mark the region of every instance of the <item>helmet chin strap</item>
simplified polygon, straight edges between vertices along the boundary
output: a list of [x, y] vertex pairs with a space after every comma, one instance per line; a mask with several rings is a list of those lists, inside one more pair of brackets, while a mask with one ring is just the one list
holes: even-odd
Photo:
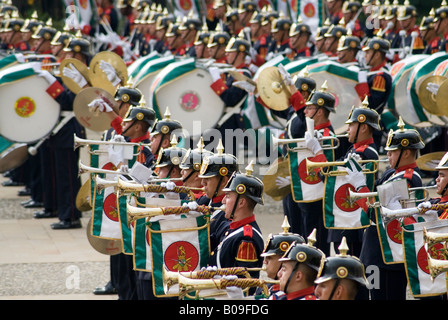
[[394, 169], [398, 169], [399, 166], [398, 166], [401, 160], [401, 159], [403, 152], [404, 149], [400, 149], [400, 154], [394, 167]]
[[334, 286], [328, 300], [332, 300], [336, 290], [340, 282], [340, 278], [337, 278]]
[[285, 285], [284, 292], [287, 293], [287, 289], [289, 285], [291, 280], [292, 280], [292, 278], [297, 270], [299, 265], [299, 263], [297, 260], [291, 272]]
[[237, 194], [237, 196], [233, 206], [231, 214], [229, 218], [231, 220], [233, 220], [235, 212], [238, 202], [240, 198], [240, 194]]

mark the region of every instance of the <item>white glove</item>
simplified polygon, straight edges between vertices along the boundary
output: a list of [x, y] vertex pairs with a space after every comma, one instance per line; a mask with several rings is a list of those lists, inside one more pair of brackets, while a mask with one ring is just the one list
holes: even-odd
[[195, 211], [198, 207], [198, 206], [197, 202], [193, 201], [192, 202], [184, 203], [183, 206], [188, 207], [190, 210]]
[[417, 206], [418, 211], [419, 210], [426, 209], [430, 209], [432, 206], [431, 202], [427, 201], [425, 201], [421, 203]]
[[113, 86], [117, 86], [121, 81], [122, 80], [118, 77], [114, 68], [110, 63], [106, 62], [103, 60], [101, 60], [100, 63], [100, 68], [106, 75], [108, 79], [113, 85]]
[[94, 99], [91, 103], [88, 104], [88, 108], [89, 107], [95, 110], [97, 109], [102, 112], [110, 112], [114, 110], [102, 99], [100, 98], [96, 98], [98, 99]]
[[252, 62], [252, 57], [250, 55], [246, 55], [245, 58], [245, 63], [246, 65], [250, 65]]
[[168, 181], [170, 182], [163, 182], [162, 181], [161, 186], [166, 188], [168, 190], [175, 190], [173, 189], [177, 186], [176, 185], [174, 182]]
[[435, 83], [429, 82], [426, 87], [426, 91], [427, 90], [432, 93], [432, 94], [437, 95], [438, 91], [440, 87], [440, 85]]
[[279, 64], [278, 67], [278, 69], [280, 73], [285, 84], [285, 85], [289, 86], [293, 84], [293, 82], [291, 76], [287, 70], [286, 70], [282, 64]]
[[274, 52], [269, 52], [265, 57], [265, 61], [268, 61], [274, 58], [275, 55]]
[[362, 70], [361, 69], [358, 73], [358, 82], [361, 83], [366, 83], [367, 81], [367, 72]]
[[322, 150], [322, 148], [319, 141], [316, 137], [312, 135], [308, 132], [306, 132], [305, 135], [305, 140], [307, 148], [312, 151], [314, 155], [315, 155]]
[[255, 91], [256, 87], [250, 83], [246, 81], [234, 81], [232, 84], [232, 85], [237, 87], [243, 90], [244, 90], [249, 93], [253, 93]]
[[231, 287], [227, 287], [226, 290], [227, 294], [230, 299], [236, 299], [241, 300], [244, 298], [244, 294], [242, 288], [236, 287], [237, 286], [233, 286]]
[[124, 158], [123, 154], [124, 146], [122, 145], [115, 145], [111, 144], [108, 148], [108, 153], [110, 162], [111, 162], [116, 166], [120, 165], [119, 164], [124, 162]]
[[20, 63], [25, 63], [25, 58], [23, 54], [21, 53], [17, 53], [16, 55], [15, 53], [16, 60]]
[[291, 177], [289, 176], [284, 177], [278, 176], [275, 181], [277, 187], [279, 188], [283, 188], [289, 186], [291, 183]]
[[64, 67], [63, 71], [63, 75], [69, 78], [75, 82], [82, 88], [86, 86], [87, 85], [87, 81], [86, 80], [79, 71], [75, 68], [73, 64], [71, 64], [67, 67]]
[[388, 60], [393, 61], [394, 57], [395, 57], [395, 53], [391, 51], [388, 51], [385, 56]]
[[212, 81], [215, 82], [220, 79], [221, 79], [221, 70], [220, 72], [219, 68], [215, 67], [210, 67], [209, 70], [210, 74], [212, 78]]
[[346, 27], [345, 27], [347, 30], [350, 29], [353, 31], [355, 28], [355, 22], [356, 21], [352, 20], [351, 21], [347, 23]]
[[252, 73], [253, 74], [254, 74], [258, 71], [259, 67], [252, 63], [248, 66], [248, 68]]
[[399, 200], [400, 200], [400, 196], [395, 196], [397, 197], [393, 197], [385, 207], [391, 210], [398, 210], [402, 209], [402, 206]]
[[38, 76], [44, 78], [50, 85], [54, 83], [54, 82], [58, 80], [46, 70], [41, 70], [40, 72], [39, 70]]
[[250, 55], [253, 61], [255, 61], [258, 54], [257, 50], [252, 47], [249, 50]]
[[361, 169], [359, 165], [354, 159], [349, 159], [351, 160], [348, 160], [351, 167], [351, 169], [349, 168], [345, 168], [345, 169], [347, 173], [348, 174], [347, 179], [350, 184], [354, 186], [356, 191], [366, 186], [366, 178]]
[[354, 152], [350, 152], [347, 157], [347, 160], [353, 159], [358, 162], [358, 161], [362, 160], [361, 156], [358, 154]]
[[124, 173], [122, 174], [128, 175], [129, 173], [129, 169], [128, 165], [121, 165], [119, 169], [119, 172]]
[[112, 141], [115, 142], [126, 142], [125, 138], [121, 135], [116, 134], [116, 136], [115, 134]]

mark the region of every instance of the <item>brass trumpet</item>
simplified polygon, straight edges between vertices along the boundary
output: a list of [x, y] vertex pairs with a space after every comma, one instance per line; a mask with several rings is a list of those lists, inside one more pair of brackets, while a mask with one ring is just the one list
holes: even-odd
[[423, 234], [424, 241], [428, 246], [428, 247], [432, 246], [438, 243], [448, 241], [448, 233], [439, 233], [427, 231], [426, 227], [425, 229], [424, 227]]
[[269, 294], [269, 290], [266, 284], [277, 284], [280, 282], [277, 280], [266, 280], [250, 278], [224, 279], [226, 278], [214, 279], [195, 279], [189, 278], [179, 274], [178, 278], [179, 290], [179, 296], [183, 297], [189, 292], [198, 290], [215, 289], [225, 289], [228, 287], [235, 286], [241, 288], [262, 287], [265, 295], [268, 296]]
[[186, 272], [175, 272], [163, 269], [162, 277], [166, 293], [170, 287], [178, 283], [179, 275], [189, 278], [194, 279], [208, 279], [212, 278], [216, 275], [222, 276], [225, 275], [230, 275], [243, 276], [247, 278], [251, 278], [249, 272], [254, 271], [262, 271], [266, 268], [254, 268], [236, 267], [231, 268], [224, 268], [213, 270], [205, 270]]
[[[360, 193], [353, 191], [350, 188], [349, 193], [349, 197], [350, 201], [354, 201], [365, 198], [374, 198], [378, 196], [378, 192], [362, 192]], [[419, 187], [409, 188], [408, 191], [411, 192], [415, 191], [422, 190], [425, 192], [425, 197], [422, 199], [410, 199], [402, 200], [407, 202], [410, 201], [426, 201], [430, 197], [428, 189], [433, 189], [437, 187], [435, 186], [427, 186], [425, 187]]]
[[[165, 193], [169, 192], [180, 193], [184, 193], [188, 194], [191, 199], [194, 199], [194, 195], [193, 191], [204, 191], [204, 188], [195, 188], [184, 186], [176, 186], [171, 190], [161, 185], [157, 184], [137, 184], [132, 182], [128, 182], [118, 178], [117, 185], [117, 190], [121, 193], [147, 192], [149, 193], [153, 192], [154, 193]], [[170, 179], [165, 179], [166, 182], [171, 181], [181, 181], [183, 178], [174, 178]]]
[[433, 210], [437, 211], [447, 209], [448, 207], [448, 203], [443, 203], [445, 204], [433, 204], [431, 207], [427, 208], [420, 208], [416, 207], [410, 208], [406, 208], [395, 210], [391, 210], [387, 208], [383, 207], [381, 209], [381, 214], [383, 221], [385, 225], [389, 223], [390, 221], [395, 219], [400, 218], [406, 217], [418, 214], [424, 214], [428, 211]]
[[[128, 142], [102, 141], [104, 140], [92, 140], [84, 139], [80, 138], [75, 135], [74, 138], [74, 149], [76, 150], [78, 147], [88, 145], [106, 145], [127, 146], [131, 146], [135, 147], [144, 146], [150, 147], [150, 144], [143, 144]], [[96, 154], [107, 153], [107, 151], [93, 150], [94, 151], [89, 150], [88, 152], [91, 154]], [[132, 155], [134, 156], [138, 156], [141, 152], [141, 148], [137, 148], [137, 151]]]
[[428, 267], [432, 281], [434, 281], [437, 276], [442, 273], [448, 271], [448, 260], [440, 260], [432, 258], [428, 252], [427, 260], [428, 262]]
[[[294, 151], [302, 150], [307, 149], [306, 145], [306, 141], [305, 138], [280, 139], [275, 137], [276, 136], [272, 135], [271, 140], [274, 147], [278, 147], [280, 145], [295, 143], [297, 144], [297, 146], [293, 148], [289, 148], [289, 150]], [[338, 148], [340, 144], [339, 138], [343, 138], [349, 136], [347, 135], [338, 135], [336, 136], [328, 136], [322, 137], [318, 139], [321, 145], [323, 150], [333, 150]], [[333, 145], [326, 145], [322, 143], [325, 141], [333, 141], [336, 143]]]
[[[118, 183], [118, 181], [114, 180], [107, 180], [102, 178], [98, 176], [95, 177], [95, 178], [97, 189], [100, 192], [106, 188], [109, 187], [116, 187]], [[175, 178], [169, 179], [171, 178], [167, 178], [159, 179], [156, 178], [149, 180], [148, 184], [154, 183], [154, 184], [162, 182], [176, 181], [180, 181], [182, 179], [180, 178]], [[199, 189], [203, 190], [203, 188], [190, 188], [193, 190]], [[130, 184], [133, 182], [127, 182]], [[133, 183], [136, 184], [138, 183]]]
[[189, 213], [191, 211], [195, 211], [206, 215], [216, 210], [223, 210], [224, 207], [217, 208], [208, 206], [200, 205], [196, 209], [192, 210], [187, 206], [162, 207], [146, 207], [144, 208], [136, 207], [127, 203], [127, 213], [129, 222], [142, 218], [149, 218], [161, 215], [169, 215], [173, 214], [176, 215]]
[[[322, 169], [326, 167], [337, 166], [344, 166], [348, 160], [341, 161], [325, 162], [316, 162], [312, 161], [307, 158], [306, 161], [306, 166], [308, 174], [310, 174], [316, 169], [320, 169], [322, 174], [325, 176], [340, 176], [348, 174], [346, 171], [339, 170], [326, 172]], [[361, 171], [365, 174], [373, 174], [377, 172], [379, 163], [382, 162], [389, 161], [386, 159], [381, 159], [377, 160], [360, 160], [356, 163], [362, 164], [366, 164], [371, 163], [374, 165], [373, 169], [364, 169]]]

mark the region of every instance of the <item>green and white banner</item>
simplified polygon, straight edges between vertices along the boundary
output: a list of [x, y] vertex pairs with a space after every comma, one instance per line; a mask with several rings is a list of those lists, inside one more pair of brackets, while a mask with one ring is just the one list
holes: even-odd
[[448, 220], [434, 220], [434, 221], [418, 223], [403, 226], [403, 248], [406, 273], [411, 293], [416, 298], [442, 295], [447, 293], [447, 286], [446, 275], [444, 272], [432, 280], [428, 266], [428, 252], [432, 259], [439, 260], [447, 260], [447, 250], [442, 243], [438, 243], [428, 248], [427, 249], [424, 242], [423, 231], [425, 227], [428, 232], [443, 233], [448, 233]]
[[[354, 201], [349, 198], [349, 190], [355, 191], [354, 187], [350, 182], [347, 175], [330, 175], [326, 177], [325, 182], [323, 209], [324, 215], [324, 226], [329, 229], [359, 229], [368, 227], [370, 224], [370, 220], [362, 208]], [[328, 168], [328, 171], [341, 171], [347, 168], [352, 168], [349, 160], [344, 166], [336, 166]], [[366, 174], [366, 183], [370, 190], [372, 190], [374, 181], [374, 174]], [[374, 164], [368, 163], [364, 165], [364, 169], [372, 170]]]
[[173, 296], [178, 294], [178, 289], [173, 287], [171, 291], [165, 292], [163, 282], [163, 269], [176, 272], [187, 271], [196, 271], [206, 266], [210, 254], [209, 233], [209, 222], [207, 217], [190, 212], [190, 214], [182, 215], [180, 219], [165, 219], [149, 223], [148, 226], [151, 248], [153, 275], [153, 287], [155, 296]]
[[[92, 225], [91, 234], [96, 237], [115, 240], [122, 239], [122, 233], [118, 208], [119, 202], [114, 186], [106, 187], [99, 192], [96, 183], [95, 174], [91, 173], [91, 184], [92, 214]], [[109, 161], [109, 157], [108, 152], [109, 144], [90, 144], [90, 166], [94, 168], [116, 171], [117, 169], [115, 165]], [[102, 178], [108, 180], [114, 180], [118, 179], [118, 174], [106, 174], [102, 173], [98, 175]], [[135, 161], [136, 157], [134, 152], [133, 158], [129, 160], [124, 159], [124, 164], [131, 168]], [[135, 146], [133, 151], [136, 151], [137, 146]]]

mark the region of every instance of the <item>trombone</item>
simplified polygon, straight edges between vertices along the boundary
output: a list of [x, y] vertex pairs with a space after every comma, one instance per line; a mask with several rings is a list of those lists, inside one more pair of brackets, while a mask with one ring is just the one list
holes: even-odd
[[[343, 170], [331, 170], [326, 172], [322, 169], [326, 167], [337, 166], [344, 166], [348, 160], [328, 162], [316, 162], [312, 161], [307, 158], [306, 161], [306, 166], [308, 174], [313, 174], [314, 169], [320, 169], [321, 173], [325, 176], [340, 176], [347, 175], [347, 172]], [[377, 172], [379, 163], [388, 161], [388, 159], [383, 159], [375, 160], [360, 160], [356, 162], [359, 164], [367, 164], [371, 163], [374, 165], [372, 169], [364, 169], [361, 171], [365, 174], [373, 174]]]
[[[307, 149], [306, 145], [306, 141], [305, 138], [300, 138], [282, 139], [278, 138], [273, 135], [272, 134], [271, 140], [274, 147], [278, 147], [280, 145], [295, 143], [297, 144], [297, 146], [292, 148], [288, 147], [290, 151], [297, 151]], [[339, 137], [340, 138], [348, 137], [347, 133], [346, 135], [326, 136], [322, 137], [318, 139], [321, 145], [323, 150], [332, 150], [337, 149], [340, 145]], [[333, 141], [335, 142], [334, 146], [333, 144], [329, 145], [324, 144], [325, 141]]]

